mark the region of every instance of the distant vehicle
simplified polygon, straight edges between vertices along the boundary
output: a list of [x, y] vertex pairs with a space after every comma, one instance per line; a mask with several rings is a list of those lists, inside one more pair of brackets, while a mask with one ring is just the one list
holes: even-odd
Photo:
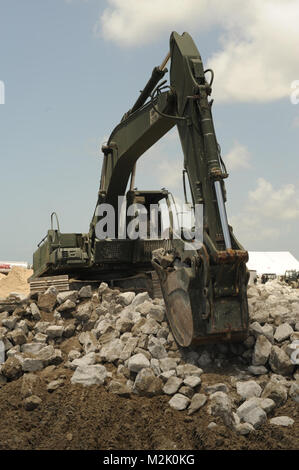
[[264, 284], [270, 280], [273, 280], [277, 278], [277, 275], [274, 273], [264, 273], [261, 278], [262, 285], [263, 284]]
[[284, 278], [284, 282], [291, 286], [292, 287], [296, 288], [299, 287], [299, 271], [293, 270], [287, 270], [285, 273]]

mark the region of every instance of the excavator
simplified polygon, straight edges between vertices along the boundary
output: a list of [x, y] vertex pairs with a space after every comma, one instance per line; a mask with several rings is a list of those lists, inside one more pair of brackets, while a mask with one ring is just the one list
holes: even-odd
[[[226, 210], [226, 193], [224, 181], [228, 176], [216, 137], [211, 110], [213, 102], [210, 98], [214, 74], [211, 69], [205, 70], [198, 50], [191, 36], [187, 33], [171, 32], [169, 52], [161, 65], [154, 68], [150, 78], [133, 106], [122, 118], [102, 148], [103, 160], [97, 203], [88, 233], [61, 233], [55, 212], [51, 217], [51, 228], [33, 256], [33, 274], [31, 284], [36, 286], [45, 279], [61, 281], [62, 286], [66, 276], [81, 282], [107, 282], [109, 286], [125, 290], [146, 291], [153, 297], [163, 294], [168, 322], [176, 342], [182, 347], [198, 344], [244, 341], [248, 333], [248, 315], [247, 286], [249, 275], [246, 265], [248, 253], [237, 240], [228, 221]], [[172, 194], [164, 188], [159, 191], [141, 191], [134, 187], [137, 160], [176, 125], [184, 156], [182, 172], [184, 195], [187, 204], [187, 186], [191, 197], [190, 208], [202, 217], [193, 217], [194, 224], [186, 238], [184, 227], [174, 228]], [[119, 208], [120, 200], [124, 201], [125, 207], [136, 208], [125, 213], [127, 227], [133, 222], [139, 207], [143, 206], [143, 215], [149, 228], [151, 207], [164, 204], [169, 213], [169, 226], [168, 236], [163, 236], [162, 216], [156, 218], [156, 236], [129, 236], [127, 231], [123, 232]], [[103, 230], [108, 226], [107, 212], [112, 207], [114, 229]], [[163, 79], [168, 70], [166, 66], [170, 60], [169, 83]], [[138, 234], [138, 223], [132, 233]]]

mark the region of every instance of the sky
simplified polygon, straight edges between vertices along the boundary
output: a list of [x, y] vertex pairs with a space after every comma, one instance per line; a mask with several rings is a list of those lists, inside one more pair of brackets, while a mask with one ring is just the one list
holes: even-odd
[[[32, 254], [50, 226], [50, 213], [57, 211], [62, 232], [87, 232], [95, 207], [102, 163], [101, 147], [126, 111], [133, 105], [155, 66], [160, 64], [169, 50], [169, 35], [174, 30], [181, 34], [186, 30], [191, 34], [202, 56], [206, 68], [213, 68], [215, 75], [213, 86], [213, 114], [216, 133], [229, 174], [226, 184], [228, 218], [241, 244], [249, 251], [289, 251], [299, 259], [298, 233], [299, 229], [299, 65], [298, 61], [299, 39], [299, 0], [227, 0], [223, 2], [211, 0], [52, 0], [0, 0], [0, 103], [5, 100], [0, 106], [0, 260], [32, 262]], [[159, 189], [165, 186], [178, 197], [182, 197], [182, 177], [183, 155], [175, 128], [140, 159], [137, 166], [137, 185], [139, 189]]]

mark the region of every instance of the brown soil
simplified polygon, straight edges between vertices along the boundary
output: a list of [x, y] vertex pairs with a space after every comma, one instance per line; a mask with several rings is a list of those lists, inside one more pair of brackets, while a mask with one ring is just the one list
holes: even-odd
[[[239, 436], [223, 426], [219, 420], [211, 417], [207, 412], [207, 405], [190, 417], [184, 412], [178, 412], [170, 408], [167, 402], [169, 398], [165, 396], [150, 398], [139, 397], [121, 398], [108, 392], [102, 387], [96, 386], [86, 387], [70, 384], [71, 370], [51, 366], [40, 373], [41, 382], [35, 393], [43, 399], [42, 404], [36, 410], [29, 412], [22, 407], [21, 384], [22, 379], [9, 383], [0, 389], [0, 410], [1, 422], [6, 424], [0, 427], [0, 449], [32, 449], [131, 450], [163, 450], [230, 449], [234, 450], [257, 449], [269, 450], [282, 449], [299, 449], [299, 405], [290, 400], [275, 412], [275, 416], [286, 415], [291, 417], [296, 421], [291, 428], [283, 428], [267, 424], [257, 431], [248, 436]], [[62, 387], [50, 394], [46, 389], [46, 383], [59, 377], [64, 377], [65, 382]], [[217, 374], [204, 374], [202, 387], [208, 383], [224, 382], [225, 376]], [[206, 427], [213, 420], [219, 425], [217, 429], [210, 430]]]
[[9, 294], [14, 293], [25, 294], [29, 294], [30, 290], [30, 287], [28, 282], [28, 278], [33, 274], [32, 270], [20, 267], [14, 266], [10, 272], [6, 275], [4, 277], [0, 277], [0, 298], [6, 298]]

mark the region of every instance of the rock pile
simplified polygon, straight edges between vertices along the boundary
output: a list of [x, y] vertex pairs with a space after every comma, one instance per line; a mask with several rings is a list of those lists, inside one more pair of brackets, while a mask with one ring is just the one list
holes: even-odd
[[[177, 410], [186, 410], [190, 416], [204, 406], [212, 417], [220, 417], [224, 424], [244, 435], [253, 431], [268, 421], [270, 425], [291, 426], [294, 422], [292, 418], [285, 416], [270, 417], [289, 399], [299, 403], [299, 292], [277, 281], [273, 281], [263, 285], [249, 286], [248, 293], [250, 316], [249, 336], [243, 343], [210, 345], [205, 347], [181, 349], [176, 344], [166, 321], [164, 301], [157, 299], [151, 299], [147, 293], [122, 292], [111, 289], [103, 282], [96, 292], [86, 285], [79, 291], [57, 292], [56, 288], [50, 288], [43, 294], [27, 296], [18, 296], [0, 305], [0, 342], [5, 348], [5, 361], [0, 367], [0, 387], [11, 381], [21, 378], [25, 410], [30, 411], [38, 407], [42, 401], [35, 394], [35, 386], [41, 372], [48, 368], [60, 366], [72, 371], [71, 382], [86, 386], [97, 385], [106, 387], [110, 392], [127, 398], [133, 394], [150, 397], [162, 394], [169, 396], [169, 406]], [[235, 367], [235, 373], [228, 372], [227, 383], [202, 384], [202, 375], [208, 371], [230, 370], [233, 363]], [[62, 377], [47, 384], [48, 393], [53, 393], [65, 382], [66, 376]], [[63, 346], [74, 338], [78, 340], [75, 346], [66, 353]], [[209, 428], [216, 425], [211, 422]]]

